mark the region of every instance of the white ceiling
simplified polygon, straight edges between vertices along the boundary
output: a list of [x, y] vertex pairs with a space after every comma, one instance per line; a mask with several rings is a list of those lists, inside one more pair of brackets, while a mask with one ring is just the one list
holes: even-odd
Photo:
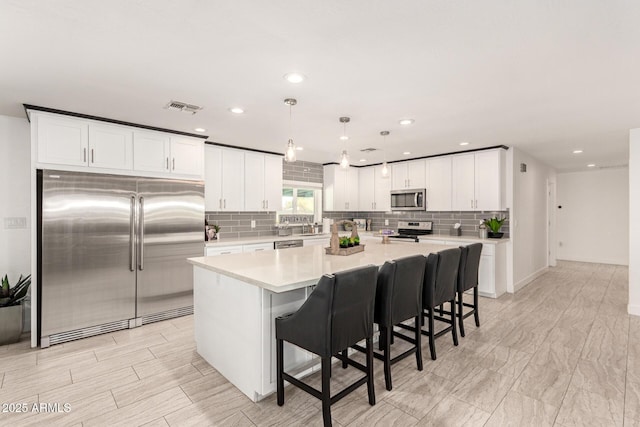
[[[350, 116], [348, 149], [355, 164], [362, 156], [370, 162], [382, 161], [383, 152], [360, 156], [356, 151], [366, 147], [384, 148], [387, 160], [403, 159], [402, 151], [412, 151], [410, 157], [457, 151], [462, 140], [471, 142], [467, 149], [504, 144], [518, 147], [561, 171], [583, 169], [590, 162], [607, 167], [628, 162], [628, 129], [640, 126], [640, 2], [628, 0], [435, 1], [431, 0], [269, 0], [241, 1], [167, 0], [0, 0], [0, 114], [24, 117], [23, 102], [48, 107], [190, 132], [196, 127], [205, 127], [211, 141], [283, 153], [289, 136], [288, 107], [282, 102], [287, 96], [299, 99], [293, 110], [293, 138], [303, 149], [298, 159], [322, 162], [336, 161], [342, 148], [340, 116]], [[204, 106], [195, 116], [162, 108], [171, 99]], [[283, 79], [285, 73], [296, 70], [309, 78], [296, 86]], [[243, 116], [232, 115], [227, 108], [240, 105], [247, 111]], [[405, 117], [415, 118], [414, 125], [401, 127], [397, 121]], [[384, 147], [380, 130], [392, 131]], [[580, 156], [570, 153], [575, 149], [585, 150]]]

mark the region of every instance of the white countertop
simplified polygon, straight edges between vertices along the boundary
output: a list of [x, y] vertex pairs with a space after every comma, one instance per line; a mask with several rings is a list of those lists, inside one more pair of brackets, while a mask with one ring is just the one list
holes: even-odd
[[[214, 241], [209, 241], [205, 242], [205, 246], [227, 246], [265, 243], [289, 240], [299, 240], [330, 238], [330, 234], [299, 235], [281, 236], [274, 235], [270, 236], [235, 238], [229, 238], [225, 239], [224, 236]], [[485, 244], [498, 244], [510, 242], [508, 238], [496, 239], [482, 239], [472, 236], [451, 236], [444, 234], [422, 236], [418, 239], [423, 242], [429, 240], [471, 242], [479, 242]], [[382, 237], [376, 232], [359, 232], [360, 237]], [[338, 234], [345, 235], [350, 235], [350, 232], [345, 231]]]
[[240, 280], [277, 293], [284, 292], [316, 284], [322, 275], [367, 265], [382, 265], [385, 261], [417, 254], [427, 254], [437, 252], [454, 246], [446, 246], [439, 244], [418, 244], [406, 242], [393, 242], [386, 244], [376, 241], [365, 242], [365, 251], [348, 256], [326, 255], [324, 246], [312, 246], [269, 251], [191, 258], [187, 260], [193, 265]]

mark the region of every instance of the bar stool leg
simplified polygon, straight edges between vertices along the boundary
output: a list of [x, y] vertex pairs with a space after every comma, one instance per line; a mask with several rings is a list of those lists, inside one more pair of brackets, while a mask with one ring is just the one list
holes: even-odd
[[458, 292], [458, 314], [459, 322], [460, 336], [465, 337], [464, 325], [463, 310], [463, 292]]
[[321, 389], [323, 422], [325, 427], [331, 427], [332, 425], [330, 405], [331, 405], [330, 384], [330, 379], [331, 357], [322, 357], [321, 362], [322, 387]]
[[373, 363], [373, 341], [371, 336], [366, 339], [366, 355], [367, 377], [367, 386], [369, 403], [372, 407], [376, 403], [375, 398]]
[[284, 403], [284, 390], [283, 367], [283, 340], [279, 339], [278, 338], [276, 347], [277, 359], [277, 404], [282, 407]]
[[391, 343], [392, 329], [385, 326], [382, 326], [385, 332], [384, 335], [385, 338], [383, 354], [384, 361], [384, 367], [385, 385], [387, 390], [392, 390], [391, 370], [390, 349]]
[[435, 338], [434, 337], [434, 308], [430, 308], [428, 315], [428, 330], [429, 346], [432, 360], [436, 360]]
[[480, 327], [479, 315], [478, 312], [478, 286], [474, 287], [474, 315], [476, 326], [476, 327]]
[[346, 349], [342, 351], [342, 355], [344, 359], [342, 362], [342, 368], [345, 369], [348, 367], [348, 363], [347, 363], [346, 359], [348, 355], [348, 349]]
[[458, 346], [457, 328], [456, 321], [456, 316], [455, 299], [450, 301], [451, 313], [451, 323], [453, 342], [455, 346]]
[[419, 315], [415, 317], [415, 331], [416, 351], [416, 355], [417, 369], [422, 372], [423, 366], [421, 346], [421, 333], [420, 329], [421, 316]]

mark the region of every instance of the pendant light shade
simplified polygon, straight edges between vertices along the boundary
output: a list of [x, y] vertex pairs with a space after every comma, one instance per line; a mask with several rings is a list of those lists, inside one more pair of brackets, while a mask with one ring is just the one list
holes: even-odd
[[289, 134], [290, 136], [288, 140], [287, 148], [285, 154], [285, 161], [290, 162], [296, 162], [296, 147], [293, 140], [292, 135], [291, 129], [292, 125], [292, 106], [297, 105], [297, 100], [292, 98], [288, 98], [284, 100], [285, 104], [289, 105], [290, 112], [289, 123]]
[[350, 117], [340, 117], [339, 120], [343, 125], [343, 135], [339, 138], [343, 141], [345, 141], [345, 146], [340, 157], [340, 166], [345, 169], [349, 167], [349, 157], [346, 148], [346, 141], [349, 139], [346, 133], [346, 124], [350, 122]]
[[391, 132], [387, 131], [382, 131], [379, 133], [383, 136], [384, 140], [383, 145], [383, 149], [385, 153], [385, 158], [382, 167], [381, 174], [383, 178], [389, 178], [390, 174], [389, 173], [389, 168], [386, 159], [386, 149], [385, 151], [386, 145], [386, 137]]

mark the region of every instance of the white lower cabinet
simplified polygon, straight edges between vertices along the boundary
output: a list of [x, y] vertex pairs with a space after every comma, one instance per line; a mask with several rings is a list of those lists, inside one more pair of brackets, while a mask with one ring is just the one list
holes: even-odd
[[303, 245], [304, 247], [311, 246], [321, 246], [328, 247], [330, 244], [330, 239], [331, 238], [327, 237], [325, 238], [307, 239], [303, 240]]
[[239, 253], [243, 252], [243, 245], [234, 245], [232, 246], [225, 246], [221, 247], [215, 246], [211, 246], [205, 247], [205, 256], [212, 256], [232, 254]]
[[254, 244], [243, 245], [243, 252], [257, 252], [274, 250], [274, 245], [273, 241], [268, 243], [264, 243]]

